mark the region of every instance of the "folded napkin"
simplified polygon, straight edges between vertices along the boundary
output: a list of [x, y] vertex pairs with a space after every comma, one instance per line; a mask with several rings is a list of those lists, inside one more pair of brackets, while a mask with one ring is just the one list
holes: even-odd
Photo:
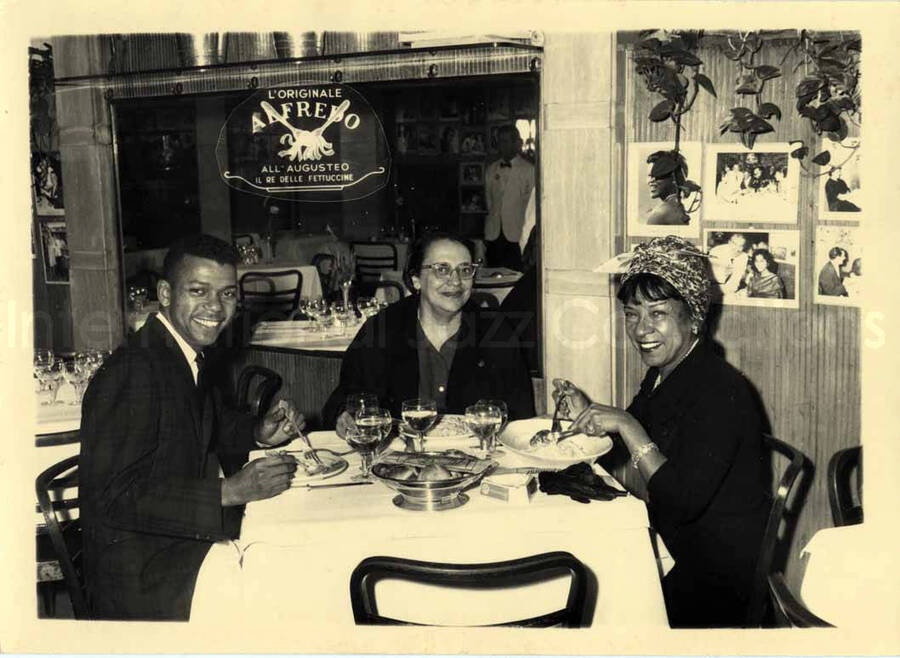
[[573, 465], [561, 471], [553, 472], [543, 472], [539, 474], [539, 488], [545, 493], [566, 495], [578, 502], [589, 503], [591, 499], [607, 501], [619, 496], [627, 495], [627, 493], [606, 484], [603, 479], [594, 472], [589, 464], [581, 462]]

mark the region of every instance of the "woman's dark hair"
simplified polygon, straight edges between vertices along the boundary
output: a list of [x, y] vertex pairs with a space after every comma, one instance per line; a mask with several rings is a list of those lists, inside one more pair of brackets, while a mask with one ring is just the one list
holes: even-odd
[[178, 267], [186, 255], [211, 260], [222, 265], [231, 265], [236, 267], [239, 261], [239, 256], [235, 247], [230, 243], [208, 234], [196, 234], [178, 240], [171, 245], [165, 257], [163, 267], [163, 278], [171, 283]]
[[654, 274], [642, 273], [634, 276], [621, 285], [617, 293], [617, 297], [622, 304], [627, 304], [635, 300], [638, 293], [645, 299], [651, 301], [661, 301], [669, 299], [682, 302], [687, 306], [686, 300], [671, 284], [664, 279]]
[[758, 255], [762, 255], [765, 259], [767, 263], [767, 270], [773, 273], [777, 273], [778, 267], [777, 263], [774, 258], [774, 257], [768, 249], [757, 249], [753, 251], [750, 261], [751, 265], [755, 270], [755, 260]]
[[424, 235], [415, 241], [410, 249], [403, 275], [404, 283], [410, 291], [415, 291], [412, 281], [412, 276], [420, 276], [425, 256], [430, 246], [434, 243], [443, 240], [455, 242], [465, 247], [469, 253], [471, 261], [475, 261], [475, 249], [473, 243], [469, 240], [447, 232], [433, 232]]

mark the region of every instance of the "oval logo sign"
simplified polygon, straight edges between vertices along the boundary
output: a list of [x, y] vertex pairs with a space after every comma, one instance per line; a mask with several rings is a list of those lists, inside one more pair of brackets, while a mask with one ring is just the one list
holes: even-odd
[[253, 194], [305, 201], [345, 201], [362, 198], [375, 192], [386, 184], [390, 168], [390, 153], [380, 120], [363, 96], [349, 86], [337, 84], [279, 86], [260, 90], [239, 104], [229, 115], [216, 146], [216, 154], [220, 175], [229, 186]]

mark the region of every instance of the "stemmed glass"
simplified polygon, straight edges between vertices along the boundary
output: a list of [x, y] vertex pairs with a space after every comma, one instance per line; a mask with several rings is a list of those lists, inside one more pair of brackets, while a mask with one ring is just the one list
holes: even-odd
[[39, 350], [35, 352], [33, 371], [35, 379], [35, 390], [41, 405], [50, 405], [54, 404], [60, 383], [59, 362], [53, 353], [49, 350]]
[[307, 303], [306, 310], [308, 315], [313, 319], [315, 328], [317, 331], [325, 329], [322, 322], [324, 316], [327, 312], [328, 306], [327, 302], [323, 298], [319, 297], [310, 299]]
[[377, 314], [379, 309], [377, 302], [374, 298], [368, 297], [361, 297], [357, 299], [357, 309], [364, 320]]
[[401, 416], [404, 421], [417, 435], [413, 441], [412, 446], [412, 452], [422, 452], [424, 449], [424, 435], [430, 429], [437, 419], [437, 409], [435, 400], [421, 399], [412, 399], [403, 402], [401, 406]]
[[347, 395], [345, 402], [345, 411], [354, 419], [363, 411], [370, 408], [378, 408], [379, 404], [377, 395], [367, 392], [360, 392]]
[[391, 427], [391, 416], [389, 411], [378, 407], [364, 407], [354, 416], [355, 429], [351, 429], [346, 436], [348, 443], [361, 455], [360, 474], [351, 478], [355, 480], [365, 480], [369, 478], [373, 457], [388, 435]]
[[479, 439], [480, 447], [487, 454], [491, 454], [493, 447], [493, 438], [502, 423], [502, 414], [500, 408], [494, 405], [480, 402], [466, 408], [465, 413], [465, 420], [468, 427]]
[[355, 313], [349, 303], [345, 304], [342, 302], [334, 302], [331, 308], [336, 325], [343, 334], [352, 323], [351, 320], [355, 320]]
[[504, 400], [490, 399], [482, 399], [475, 404], [485, 404], [497, 407], [500, 411], [501, 415], [501, 422], [495, 431], [490, 443], [489, 453], [493, 454], [501, 455], [505, 453], [497, 449], [498, 438], [505, 429], [508, 423], [508, 407]]
[[74, 395], [69, 405], [77, 405], [81, 403], [85, 389], [89, 376], [86, 366], [86, 355], [78, 353], [72, 361], [64, 362], [60, 365], [64, 380], [73, 386], [74, 391]]

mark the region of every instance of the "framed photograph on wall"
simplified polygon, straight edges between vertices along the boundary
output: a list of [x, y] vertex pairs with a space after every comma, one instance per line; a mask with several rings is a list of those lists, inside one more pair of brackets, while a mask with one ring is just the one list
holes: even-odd
[[445, 125], [441, 127], [440, 134], [440, 150], [442, 154], [459, 154], [459, 127], [455, 125]]
[[463, 213], [486, 213], [487, 209], [484, 194], [484, 190], [480, 188], [474, 188], [470, 189], [462, 189], [460, 192], [460, 211]]
[[843, 142], [830, 144], [831, 159], [826, 174], [818, 178], [819, 192], [819, 220], [842, 220], [859, 221], [861, 212], [860, 189], [860, 160], [861, 142], [859, 138], [847, 138]]
[[63, 202], [63, 187], [59, 154], [56, 150], [49, 152], [32, 152], [31, 162], [32, 187], [34, 207], [34, 214], [40, 216], [62, 216], [65, 212]]
[[858, 227], [830, 226], [818, 225], [816, 229], [814, 277], [815, 302], [820, 304], [854, 306], [861, 306], [860, 296], [862, 292], [862, 270], [861, 263], [863, 250]]
[[418, 148], [415, 124], [398, 123], [396, 127], [397, 131], [396, 144], [398, 153], [402, 155], [411, 152], [415, 152]]
[[705, 221], [736, 221], [752, 223], [797, 223], [799, 167], [798, 160], [789, 157], [790, 147], [787, 143], [757, 144], [753, 151], [736, 144], [707, 144], [704, 159], [704, 171], [702, 216]]
[[66, 222], [57, 218], [39, 218], [42, 254], [45, 282], [49, 284], [67, 284], [69, 280], [69, 255], [67, 241]]
[[714, 284], [713, 303], [731, 305], [799, 308], [799, 230], [773, 231], [739, 230], [705, 230], [703, 245], [709, 257]]
[[484, 131], [464, 131], [462, 137], [460, 144], [460, 153], [466, 155], [484, 155], [486, 152], [486, 140]]
[[[652, 164], [647, 161], [653, 154], [672, 151], [672, 142], [636, 142], [628, 144], [627, 195], [627, 233], [632, 236], [676, 235], [687, 238], [700, 238], [700, 200], [696, 193], [683, 197], [679, 196], [673, 180], [651, 179], [649, 174]], [[687, 165], [687, 180], [701, 181], [702, 145], [698, 142], [682, 142], [679, 150]]]
[[436, 125], [432, 124], [416, 124], [417, 142], [417, 149], [420, 154], [435, 154], [439, 153], [439, 148], [438, 131]]
[[484, 185], [484, 164], [479, 162], [460, 163], [460, 184], [465, 185]]

